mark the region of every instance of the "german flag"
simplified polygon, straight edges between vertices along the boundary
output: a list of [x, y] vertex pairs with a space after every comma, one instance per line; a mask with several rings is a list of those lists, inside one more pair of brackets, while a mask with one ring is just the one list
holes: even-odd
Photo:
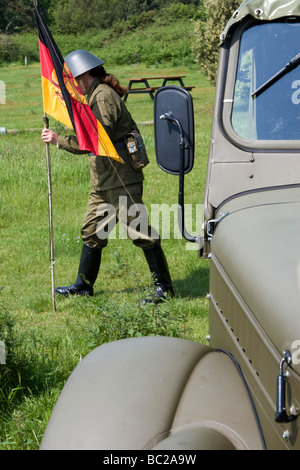
[[39, 37], [39, 45], [41, 68], [44, 112], [75, 131], [80, 149], [88, 151], [96, 155], [106, 156], [123, 163], [109, 137], [100, 122], [96, 119], [87, 102], [71, 73], [67, 67], [57, 46], [49, 30], [46, 26], [36, 5], [35, 6], [35, 16], [37, 24]]

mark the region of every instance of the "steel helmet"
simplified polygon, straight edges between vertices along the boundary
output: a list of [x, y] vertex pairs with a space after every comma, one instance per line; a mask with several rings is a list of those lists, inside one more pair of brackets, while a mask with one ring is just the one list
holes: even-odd
[[100, 59], [91, 53], [85, 50], [75, 50], [66, 56], [65, 61], [68, 67], [74, 78], [75, 78], [84, 73], [105, 63]]

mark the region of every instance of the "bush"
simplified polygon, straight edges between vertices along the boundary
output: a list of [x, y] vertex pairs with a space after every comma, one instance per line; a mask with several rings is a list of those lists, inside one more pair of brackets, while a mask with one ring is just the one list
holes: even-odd
[[18, 45], [19, 49], [19, 55], [18, 60], [23, 62], [25, 56], [27, 56], [29, 61], [34, 62], [40, 61], [39, 60], [38, 34], [37, 33], [35, 34], [28, 33], [24, 34], [18, 35], [15, 36], [15, 40]]
[[9, 63], [14, 62], [18, 60], [20, 55], [20, 48], [16, 40], [11, 36], [4, 35], [0, 35], [0, 64], [5, 63]]
[[130, 34], [110, 41], [103, 47], [102, 52], [103, 56], [109, 57], [110, 64], [120, 65], [129, 64], [143, 63], [148, 66], [162, 64], [181, 65], [194, 64], [195, 59], [191, 45], [193, 41], [193, 29], [190, 20], [188, 19], [184, 21], [173, 20], [172, 25], [161, 24], [156, 22], [143, 29], [140, 28]]
[[220, 35], [234, 11], [238, 8], [241, 2], [240, 0], [206, 0], [204, 4], [206, 15], [206, 21], [198, 20], [195, 23], [195, 34], [196, 38], [194, 43], [193, 50], [196, 56], [196, 62], [201, 66], [202, 70], [211, 82], [215, 82], [218, 64], [219, 52]]
[[31, 61], [35, 62], [39, 60], [39, 55], [38, 42], [37, 35], [29, 34], [23, 35], [0, 35], [0, 64], [16, 62], [23, 61], [25, 56]]
[[160, 13], [166, 21], [173, 22], [175, 18], [176, 20], [180, 19], [187, 20], [193, 18], [196, 13], [196, 9], [194, 5], [188, 5], [180, 3], [176, 3], [168, 6], [162, 9]]

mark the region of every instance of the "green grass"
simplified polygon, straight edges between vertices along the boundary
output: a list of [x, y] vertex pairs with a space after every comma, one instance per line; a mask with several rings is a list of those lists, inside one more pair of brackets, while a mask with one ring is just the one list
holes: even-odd
[[[43, 121], [39, 64], [32, 64], [27, 68], [20, 66], [0, 68], [0, 80], [6, 81], [7, 105], [0, 105], [0, 127], [19, 131], [0, 136], [0, 225], [1, 235], [0, 258], [0, 339], [4, 339], [7, 349], [7, 365], [0, 365], [0, 449], [38, 449], [53, 406], [63, 385], [81, 358], [97, 346], [105, 342], [132, 336], [161, 334], [181, 337], [203, 342], [208, 332], [207, 302], [209, 262], [198, 258], [197, 251], [187, 249], [188, 242], [171, 238], [163, 241], [176, 293], [175, 298], [159, 307], [141, 306], [141, 300], [149, 293], [150, 276], [142, 253], [127, 240], [111, 240], [104, 252], [100, 273], [95, 285], [95, 296], [91, 298], [56, 298], [56, 313], [52, 310], [48, 222], [48, 193], [45, 146], [39, 139]], [[75, 280], [82, 243], [78, 239], [87, 204], [90, 189], [88, 159], [84, 156], [75, 156], [51, 147], [55, 259], [55, 285], [66, 285]], [[143, 75], [186, 74], [186, 84], [195, 85], [192, 95], [194, 100], [196, 153], [194, 170], [186, 176], [185, 191], [185, 203], [194, 205], [202, 203], [209, 143], [214, 91], [196, 67], [151, 67], [137, 65], [108, 68], [125, 83], [127, 77]], [[155, 160], [153, 125], [142, 124], [153, 119], [153, 103], [148, 95], [130, 95], [127, 104], [143, 135], [151, 162], [145, 170], [144, 201], [149, 209], [152, 204], [177, 204], [178, 178], [160, 171]], [[50, 127], [62, 130], [61, 126], [50, 118]]]

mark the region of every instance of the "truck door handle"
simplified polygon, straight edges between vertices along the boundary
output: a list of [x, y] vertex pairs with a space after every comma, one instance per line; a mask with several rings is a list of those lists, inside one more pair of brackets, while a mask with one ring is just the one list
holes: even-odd
[[276, 394], [277, 392], [276, 402], [276, 406], [275, 421], [281, 423], [287, 423], [294, 420], [298, 416], [292, 415], [288, 415], [286, 411], [286, 395], [287, 379], [287, 375], [283, 371], [283, 367], [285, 363], [288, 367], [291, 362], [291, 355], [289, 351], [285, 350], [283, 354], [283, 357], [280, 363], [280, 371], [277, 377], [277, 387]]

